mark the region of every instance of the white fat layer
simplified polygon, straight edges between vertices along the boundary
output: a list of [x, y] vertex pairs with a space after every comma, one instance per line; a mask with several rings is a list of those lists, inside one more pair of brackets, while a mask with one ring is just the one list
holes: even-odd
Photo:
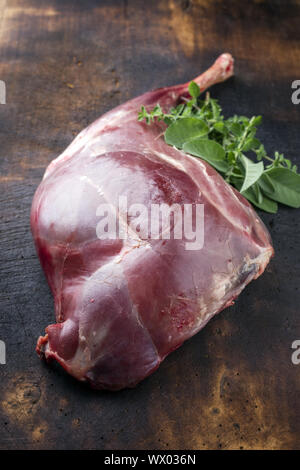
[[185, 167], [180, 163], [180, 161], [175, 159], [169, 155], [167, 155], [161, 152], [156, 151], [152, 151], [152, 153], [156, 154], [157, 156], [170, 164], [186, 174], [187, 174]]
[[[240, 295], [239, 294], [250, 281], [250, 278], [236, 288], [231, 289], [235, 284], [240, 274], [235, 270], [229, 279], [227, 276], [217, 273], [213, 275], [213, 285], [211, 290], [214, 298], [212, 302], [210, 301], [209, 306], [205, 303], [201, 295], [198, 296], [197, 302], [199, 309], [199, 317], [191, 329], [188, 333], [188, 338], [194, 335], [203, 328], [214, 315], [233, 297]], [[247, 272], [251, 270], [251, 266], [256, 265], [258, 268], [256, 273], [253, 273], [253, 279], [256, 279], [259, 274], [265, 267], [268, 263], [272, 252], [269, 248], [269, 250], [265, 250], [252, 260], [249, 255], [246, 255], [244, 261], [245, 263], [242, 272]], [[173, 340], [173, 336], [169, 335], [168, 339], [171, 343]], [[228, 293], [226, 299], [226, 291]]]

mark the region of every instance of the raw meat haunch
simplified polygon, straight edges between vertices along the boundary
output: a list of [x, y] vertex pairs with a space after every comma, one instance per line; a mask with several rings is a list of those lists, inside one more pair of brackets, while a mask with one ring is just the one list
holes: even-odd
[[[157, 369], [160, 363], [167, 355], [200, 330], [218, 312], [230, 305], [248, 283], [262, 274], [273, 252], [268, 232], [249, 203], [205, 162], [167, 145], [162, 136], [164, 123], [147, 124], [137, 121], [137, 114], [142, 104], [150, 108], [159, 103], [165, 111], [188, 95], [187, 84], [150, 91], [110, 111], [81, 132], [65, 151], [48, 166], [43, 180], [37, 190], [32, 204], [31, 225], [38, 254], [54, 297], [56, 322], [46, 328], [46, 335], [38, 339], [37, 352], [47, 360], [54, 359], [72, 375], [96, 388], [116, 390], [133, 386]], [[119, 206], [119, 196], [127, 197], [128, 206], [139, 203], [150, 210], [153, 204], [204, 206], [204, 246], [196, 250], [186, 249], [186, 240], [177, 238], [142, 237], [139, 231], [131, 228], [132, 213], [124, 214]], [[230, 54], [222, 54], [210, 69], [195, 79], [202, 90], [231, 76], [233, 72], [233, 60]], [[118, 224], [128, 228], [127, 238], [113, 238], [108, 232], [107, 238], [97, 236], [97, 227], [100, 219], [98, 207], [106, 203], [113, 214], [114, 209]], [[146, 218], [140, 217], [140, 231], [145, 230]], [[160, 228], [167, 220], [160, 220]]]

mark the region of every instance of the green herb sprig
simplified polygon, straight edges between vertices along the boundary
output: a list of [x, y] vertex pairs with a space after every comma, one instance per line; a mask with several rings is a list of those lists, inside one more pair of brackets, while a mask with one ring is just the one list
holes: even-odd
[[164, 136], [166, 143], [204, 160], [214, 167], [224, 178], [247, 198], [252, 204], [269, 213], [276, 213], [278, 209], [278, 202], [294, 208], [300, 208], [300, 176], [297, 172], [297, 166], [277, 151], [273, 158], [268, 155], [263, 145], [256, 136], [257, 128], [262, 122], [261, 116], [248, 117], [235, 115], [226, 120], [222, 114], [222, 110], [217, 100], [211, 98], [208, 92], [204, 100], [200, 100], [200, 87], [194, 82], [190, 82], [189, 89], [191, 99], [171, 109], [168, 113], [164, 113], [159, 104], [149, 111], [143, 105], [138, 115], [138, 121], [145, 120], [148, 125], [156, 120], [165, 122], [167, 126]]

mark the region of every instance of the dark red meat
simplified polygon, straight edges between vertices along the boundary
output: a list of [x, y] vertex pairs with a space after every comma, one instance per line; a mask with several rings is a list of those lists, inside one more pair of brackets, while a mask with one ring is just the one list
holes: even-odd
[[[39, 338], [37, 352], [48, 360], [55, 359], [72, 375], [81, 381], [88, 381], [94, 388], [115, 390], [133, 386], [153, 372], [167, 355], [200, 330], [217, 313], [231, 304], [245, 286], [263, 272], [273, 252], [268, 232], [249, 203], [220, 177], [216, 171], [204, 162], [167, 145], [161, 136], [165, 125], [160, 123], [149, 126], [137, 121], [137, 113], [141, 105], [152, 107], [158, 102], [165, 111], [180, 101], [187, 93], [187, 84], [149, 92], [122, 105], [104, 115], [80, 133], [63, 154], [50, 164], [34, 197], [31, 216], [32, 230], [38, 254], [54, 297], [56, 318], [56, 323], [46, 328], [46, 336]], [[204, 244], [201, 250], [187, 250], [185, 240], [143, 238], [138, 232], [130, 229], [127, 239], [99, 239], [95, 230], [100, 219], [96, 212], [100, 204], [108, 203], [117, 209], [119, 196], [127, 196], [128, 205], [139, 203], [150, 209], [151, 204], [204, 204]], [[233, 60], [229, 54], [222, 54], [210, 69], [195, 80], [203, 90], [233, 74]], [[127, 226], [131, 222], [118, 212], [118, 224]]]

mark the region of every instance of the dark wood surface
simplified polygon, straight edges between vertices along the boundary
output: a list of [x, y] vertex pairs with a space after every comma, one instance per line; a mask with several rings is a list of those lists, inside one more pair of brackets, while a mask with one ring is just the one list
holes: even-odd
[[108, 1], [84, 0], [0, 0], [0, 77], [7, 85], [7, 105], [0, 105], [0, 161], [1, 245], [0, 338], [7, 344], [7, 365], [0, 365], [0, 449], [69, 449], [78, 448], [131, 449], [300, 449], [300, 367], [291, 363], [292, 341], [300, 339], [299, 244], [300, 211], [281, 207], [277, 216], [261, 214], [272, 235], [276, 254], [264, 275], [247, 287], [234, 306], [214, 318], [205, 329], [167, 358], [158, 371], [134, 389], [115, 393], [95, 392], [78, 383], [58, 368], [51, 368], [41, 363], [34, 351], [37, 338], [53, 320], [53, 302], [34, 249], [28, 222], [32, 197], [47, 164], [63, 150], [80, 130], [105, 111], [146, 90], [189, 80], [209, 66], [220, 52], [230, 51], [236, 59], [236, 76], [227, 83], [215, 87], [211, 93], [220, 100], [226, 114], [263, 114], [264, 122], [260, 135], [269, 151], [280, 150], [300, 164], [300, 107], [291, 103], [291, 82], [300, 78], [300, 1], [142, 1], [138, 0]]

